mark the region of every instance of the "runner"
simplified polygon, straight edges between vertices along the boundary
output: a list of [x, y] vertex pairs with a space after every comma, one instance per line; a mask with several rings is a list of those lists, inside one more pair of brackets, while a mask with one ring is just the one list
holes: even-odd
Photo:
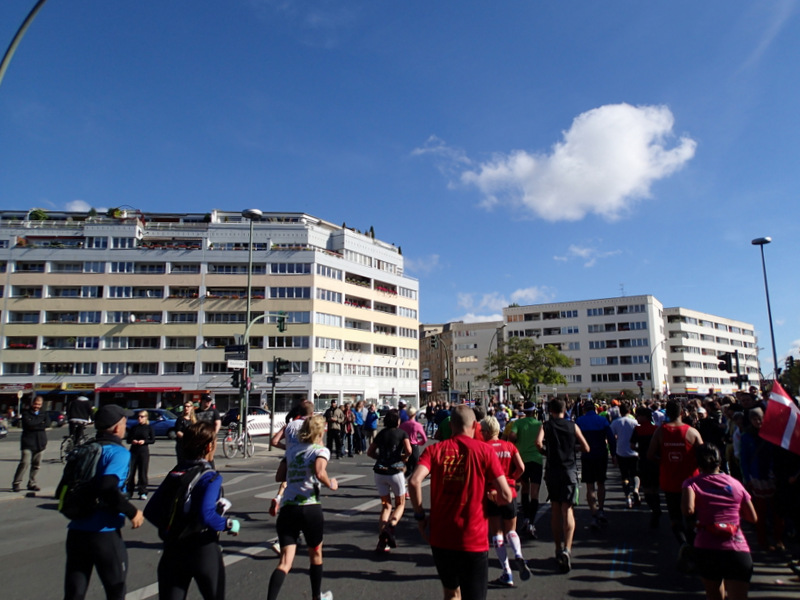
[[652, 421], [652, 411], [643, 405], [636, 409], [637, 425], [631, 439], [631, 447], [639, 454], [638, 468], [637, 472], [640, 480], [640, 488], [644, 495], [645, 501], [651, 512], [650, 528], [657, 528], [662, 512], [660, 504], [659, 487], [659, 463], [648, 459], [647, 455], [650, 444], [657, 427]]
[[517, 510], [515, 481], [524, 471], [524, 463], [516, 447], [510, 442], [499, 440], [500, 426], [496, 418], [491, 416], [480, 421], [484, 439], [494, 450], [505, 472], [507, 481], [513, 497], [509, 504], [500, 505], [488, 500], [486, 510], [489, 520], [489, 533], [503, 572], [500, 578], [493, 581], [494, 584], [506, 587], [514, 587], [513, 577], [506, 546], [510, 546], [514, 553], [516, 566], [521, 580], [526, 581], [531, 577], [531, 571], [523, 556], [519, 537], [516, 531]]
[[578, 425], [566, 419], [564, 401], [558, 397], [549, 402], [549, 420], [543, 425], [543, 434], [538, 442], [539, 450], [547, 456], [545, 479], [551, 504], [551, 520], [557, 560], [561, 572], [565, 573], [571, 570], [572, 547], [575, 525], [573, 509], [577, 496], [578, 489], [576, 447], [579, 444], [583, 452], [589, 452], [589, 447]]
[[523, 405], [524, 417], [513, 421], [510, 425], [509, 441], [515, 444], [521, 456], [525, 466], [525, 471], [520, 478], [522, 497], [522, 510], [523, 520], [521, 530], [533, 539], [537, 539], [535, 524], [535, 519], [539, 506], [539, 494], [542, 478], [542, 472], [543, 458], [540, 452], [537, 441], [541, 438], [542, 424], [535, 416], [536, 407], [533, 402], [528, 401]]
[[296, 551], [298, 537], [301, 530], [307, 542], [310, 565], [309, 574], [311, 584], [312, 600], [333, 600], [332, 592], [321, 593], [323, 566], [322, 549], [324, 520], [319, 494], [319, 484], [324, 485], [334, 492], [339, 488], [335, 478], [330, 478], [326, 472], [331, 452], [322, 445], [326, 420], [321, 416], [313, 416], [303, 421], [299, 435], [300, 443], [292, 446], [287, 452], [287, 487], [277, 522], [277, 529], [281, 550], [279, 564], [270, 577], [267, 600], [276, 600], [284, 581], [292, 566]]
[[637, 472], [638, 462], [638, 452], [631, 447], [631, 437], [638, 424], [636, 420], [629, 414], [630, 410], [628, 403], [624, 402], [619, 406], [620, 417], [612, 421], [610, 427], [616, 439], [616, 446], [615, 461], [620, 471], [626, 505], [629, 508], [640, 505], [639, 487], [640, 483]]
[[592, 515], [591, 526], [593, 530], [599, 529], [600, 525], [608, 522], [604, 512], [606, 493], [605, 483], [607, 476], [609, 449], [616, 454], [616, 441], [607, 419], [597, 413], [595, 404], [589, 399], [583, 402], [583, 415], [575, 421], [584, 436], [589, 446], [590, 450], [581, 454], [581, 482], [586, 484], [587, 496], [587, 502]]

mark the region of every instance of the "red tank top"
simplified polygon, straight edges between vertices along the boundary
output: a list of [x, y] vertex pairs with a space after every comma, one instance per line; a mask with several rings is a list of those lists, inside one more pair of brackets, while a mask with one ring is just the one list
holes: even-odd
[[686, 435], [689, 427], [686, 423], [676, 427], [666, 424], [662, 426], [660, 469], [660, 488], [666, 492], [681, 493], [683, 481], [696, 474], [696, 460], [694, 450], [694, 446], [686, 442]]

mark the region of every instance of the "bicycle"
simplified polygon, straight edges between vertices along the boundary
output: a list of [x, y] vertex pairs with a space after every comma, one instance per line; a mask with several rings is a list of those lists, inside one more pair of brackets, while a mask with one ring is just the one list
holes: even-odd
[[78, 444], [76, 444], [72, 435], [64, 436], [63, 440], [60, 446], [60, 461], [64, 464], [68, 455], [74, 448], [87, 442], [90, 438], [84, 433], [82, 433], [78, 440]]
[[253, 457], [255, 449], [253, 440], [249, 433], [245, 431], [240, 435], [238, 432], [238, 424], [234, 423], [229, 426], [223, 442], [223, 453], [226, 458], [235, 458], [240, 452], [246, 458]]

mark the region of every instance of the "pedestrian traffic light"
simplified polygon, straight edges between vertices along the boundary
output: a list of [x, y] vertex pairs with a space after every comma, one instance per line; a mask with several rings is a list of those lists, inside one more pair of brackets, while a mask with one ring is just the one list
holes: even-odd
[[721, 370], [732, 373], [734, 372], [732, 361], [732, 353], [724, 353], [718, 356], [721, 362], [718, 363], [719, 370]]
[[279, 311], [277, 317], [277, 324], [279, 332], [286, 332], [286, 319], [287, 315], [286, 311]]
[[231, 374], [231, 383], [232, 387], [238, 389], [241, 385], [241, 371], [238, 369], [234, 369]]
[[438, 336], [434, 335], [435, 336], [432, 336], [430, 340], [430, 344], [431, 348], [435, 349], [438, 348], [438, 344], [439, 340], [438, 341]]
[[274, 375], [279, 376], [291, 370], [291, 362], [285, 359], [277, 358], [276, 357], [274, 365]]

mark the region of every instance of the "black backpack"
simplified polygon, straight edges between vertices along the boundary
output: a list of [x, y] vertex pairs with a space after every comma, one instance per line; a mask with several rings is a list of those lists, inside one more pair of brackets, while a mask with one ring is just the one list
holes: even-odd
[[58, 511], [71, 520], [87, 518], [104, 505], [99, 498], [96, 479], [97, 465], [102, 455], [103, 443], [95, 440], [91, 440], [74, 448], [67, 456], [61, 480], [57, 486], [55, 497], [58, 501]]
[[[160, 538], [164, 541], [174, 541], [181, 540], [201, 532], [207, 528], [201, 523], [196, 510], [192, 510], [191, 495], [195, 486], [205, 472], [213, 470], [208, 463], [204, 462], [185, 470], [175, 469], [168, 474], [153, 497], [144, 510], [144, 515], [152, 524], [158, 528]], [[219, 477], [218, 473], [214, 471], [213, 478]]]

